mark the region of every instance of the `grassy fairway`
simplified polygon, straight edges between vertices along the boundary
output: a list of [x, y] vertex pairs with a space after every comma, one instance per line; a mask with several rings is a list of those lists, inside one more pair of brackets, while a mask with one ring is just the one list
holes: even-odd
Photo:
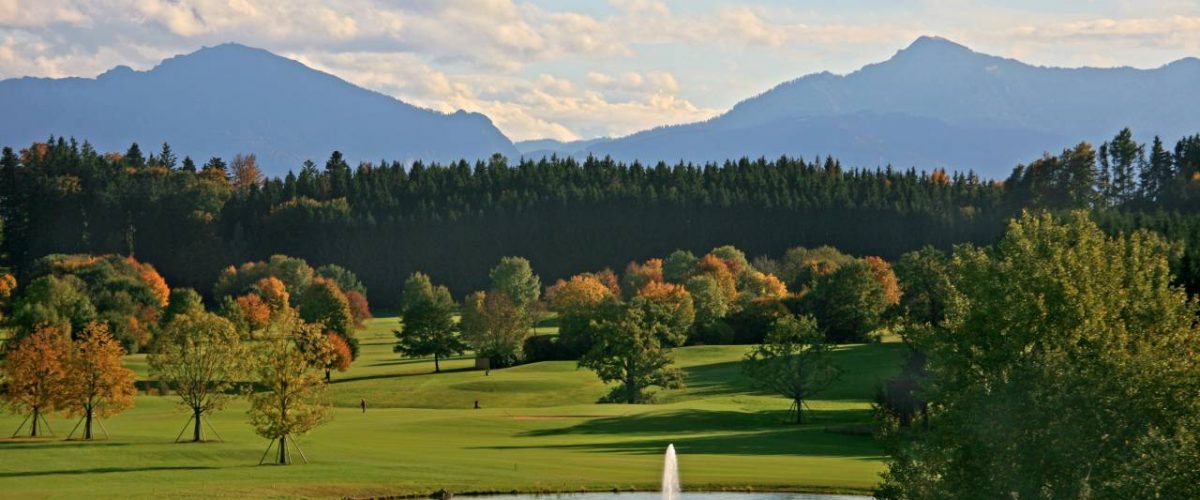
[[[336, 373], [329, 394], [337, 407], [333, 421], [302, 439], [301, 446], [312, 463], [287, 467], [255, 465], [267, 445], [248, 426], [243, 402], [236, 404], [213, 419], [225, 443], [171, 444], [187, 418], [168, 397], [139, 396], [136, 409], [104, 422], [113, 439], [90, 443], [0, 438], [0, 496], [22, 497], [135, 496], [355, 496], [423, 494], [443, 488], [456, 492], [657, 489], [664, 446], [673, 442], [679, 451], [684, 489], [781, 489], [815, 491], [868, 491], [882, 468], [877, 445], [861, 431], [870, 420], [868, 401], [876, 384], [897, 368], [902, 346], [888, 343], [845, 347], [835, 353], [847, 372], [841, 383], [822, 400], [813, 402], [813, 421], [803, 426], [781, 424], [788, 401], [753, 391], [740, 375], [738, 364], [745, 346], [690, 347], [676, 350], [676, 363], [685, 370], [688, 389], [661, 392], [659, 405], [594, 405], [605, 389], [590, 371], [576, 369], [573, 362], [547, 362], [485, 373], [466, 370], [473, 364], [468, 358], [441, 363], [445, 373], [432, 375], [432, 361], [407, 361], [391, 353], [392, 318], [375, 319], [362, 335], [363, 355], [348, 373]], [[0, 431], [7, 437], [22, 418], [0, 415]], [[61, 438], [75, 422], [53, 417], [50, 423]], [[366, 415], [357, 408], [361, 397], [369, 401]], [[144, 366], [144, 361], [131, 356], [132, 366]], [[476, 399], [484, 409], [470, 409]]]

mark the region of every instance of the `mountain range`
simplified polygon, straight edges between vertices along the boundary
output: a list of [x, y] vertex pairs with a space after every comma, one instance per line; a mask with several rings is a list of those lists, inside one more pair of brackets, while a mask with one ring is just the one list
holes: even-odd
[[265, 172], [276, 176], [299, 168], [307, 158], [321, 164], [337, 149], [353, 160], [411, 160], [448, 161], [463, 158], [486, 158], [497, 152], [511, 157], [519, 154], [509, 140], [483, 114], [462, 112], [447, 114], [413, 106], [381, 93], [370, 91], [271, 52], [236, 44], [223, 44], [166, 60], [149, 71], [135, 71], [122, 65], [93, 78], [23, 78], [0, 81], [0, 106], [6, 118], [0, 121], [0, 136], [4, 145], [21, 146], [55, 135], [89, 140], [99, 151], [124, 151], [133, 142], [139, 142], [144, 151], [157, 151], [160, 143], [169, 142], [178, 155], [191, 155], [199, 164], [212, 156], [232, 157], [235, 153], [254, 153]]
[[172, 58], [145, 72], [121, 66], [93, 78], [19, 78], [0, 81], [0, 137], [6, 145], [23, 145], [55, 135], [87, 139], [101, 151], [122, 151], [135, 140], [151, 151], [163, 140], [201, 162], [209, 156], [253, 152], [270, 175], [296, 169], [306, 158], [320, 162], [336, 148], [352, 160], [444, 160], [486, 158], [495, 153], [516, 157], [608, 155], [620, 160], [710, 162], [732, 158], [833, 155], [849, 166], [884, 166], [972, 170], [986, 177], [1003, 178], [1014, 165], [1086, 140], [1099, 142], [1130, 126], [1142, 140], [1158, 134], [1170, 141], [1200, 130], [1200, 59], [1185, 58], [1154, 69], [1041, 67], [977, 52], [941, 37], [922, 37], [887, 60], [845, 75], [820, 72], [789, 81], [741, 102], [723, 114], [703, 122], [656, 128], [621, 137], [569, 142], [542, 140], [512, 143], [484, 115], [460, 111], [448, 114], [416, 107], [260, 49], [229, 43]]
[[[614, 139], [556, 145], [550, 150], [561, 155], [609, 155], [620, 160], [708, 162], [731, 158], [832, 155], [851, 166], [885, 166], [972, 170], [986, 177], [1003, 178], [1018, 163], [1031, 161], [1043, 152], [1057, 152], [1082, 140], [1098, 143], [1129, 126], [1143, 139], [1158, 135], [1171, 141], [1200, 131], [1200, 59], [1185, 58], [1155, 69], [1113, 68], [1049, 68], [979, 53], [944, 38], [922, 37], [887, 60], [845, 75], [818, 73], [787, 82], [735, 105], [730, 111], [704, 122], [657, 128]], [[538, 154], [544, 153], [547, 145], [538, 145]], [[526, 143], [518, 143], [518, 149], [528, 150]]]

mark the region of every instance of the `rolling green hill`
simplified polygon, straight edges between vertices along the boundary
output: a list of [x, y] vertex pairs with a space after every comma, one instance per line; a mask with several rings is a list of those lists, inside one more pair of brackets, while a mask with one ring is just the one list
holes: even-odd
[[[285, 467], [256, 465], [267, 443], [252, 433], [241, 401], [212, 419], [224, 443], [172, 444], [187, 418], [168, 397], [139, 395], [135, 409], [103, 422], [112, 439], [87, 443], [60, 440], [75, 422], [62, 418], [50, 419], [58, 439], [0, 439], [0, 496], [26, 497], [131, 496], [307, 496], [330, 497], [425, 494], [441, 489], [459, 492], [564, 491], [657, 488], [663, 449], [671, 442], [678, 448], [684, 489], [768, 489], [857, 492], [870, 491], [883, 468], [878, 445], [864, 432], [870, 421], [869, 401], [876, 385], [897, 369], [904, 347], [896, 343], [847, 346], [836, 350], [837, 361], [847, 370], [843, 380], [820, 401], [814, 401], [811, 423], [799, 426], [782, 423], [789, 401], [755, 391], [740, 374], [739, 362], [747, 346], [700, 346], [677, 349], [676, 364], [685, 371], [687, 388], [660, 392], [658, 405], [595, 405], [606, 389], [590, 371], [576, 369], [573, 362], [544, 362], [489, 372], [472, 371], [468, 357], [442, 363], [444, 373], [432, 374], [431, 360], [406, 360], [390, 352], [394, 318], [379, 318], [361, 333], [363, 354], [348, 372], [335, 374], [328, 394], [336, 407], [333, 420], [299, 441], [311, 463]], [[0, 430], [10, 434], [21, 421], [21, 416], [0, 415]], [[144, 360], [132, 355], [129, 363], [144, 374]], [[357, 408], [361, 398], [370, 404], [365, 415]], [[471, 409], [477, 399], [481, 410]]]

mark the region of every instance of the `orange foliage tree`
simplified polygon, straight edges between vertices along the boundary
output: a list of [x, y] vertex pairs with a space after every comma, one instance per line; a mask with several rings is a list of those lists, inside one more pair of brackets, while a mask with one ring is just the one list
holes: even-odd
[[871, 268], [872, 278], [883, 286], [884, 301], [889, 306], [898, 305], [901, 297], [901, 290], [896, 276], [891, 265], [880, 257], [872, 256], [867, 256], [862, 260]]
[[93, 438], [93, 424], [96, 419], [115, 415], [133, 406], [135, 391], [134, 384], [135, 374], [123, 365], [125, 351], [109, 332], [107, 325], [100, 323], [92, 323], [85, 328], [66, 356], [66, 376], [63, 384], [62, 397], [63, 407], [70, 416], [82, 417], [84, 439], [89, 440]]
[[44, 414], [56, 408], [66, 373], [63, 363], [70, 346], [67, 332], [54, 328], [42, 328], [12, 344], [0, 365], [6, 383], [4, 387], [4, 398], [15, 412], [28, 414], [31, 421], [30, 437], [39, 436], [39, 425], [44, 419]]
[[706, 275], [712, 277], [716, 282], [727, 303], [733, 304], [737, 297], [738, 293], [737, 289], [736, 278], [729, 266], [727, 261], [709, 253], [703, 257], [698, 261], [695, 275]]
[[627, 266], [622, 281], [622, 288], [625, 295], [630, 297], [638, 295], [641, 289], [649, 283], [663, 281], [663, 260], [655, 258], [647, 260], [643, 265], [636, 262], [630, 262]]
[[272, 317], [272, 309], [257, 293], [249, 293], [237, 298], [236, 302], [247, 327], [252, 331], [260, 331], [265, 328], [270, 324]]
[[353, 290], [345, 291], [345, 295], [349, 303], [351, 312], [356, 326], [360, 328], [364, 326], [365, 321], [372, 318], [369, 305], [365, 296], [360, 292]]

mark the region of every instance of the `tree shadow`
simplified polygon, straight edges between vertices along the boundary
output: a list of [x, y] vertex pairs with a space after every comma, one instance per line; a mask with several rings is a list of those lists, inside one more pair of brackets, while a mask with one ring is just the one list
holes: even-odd
[[117, 442], [101, 440], [94, 440], [90, 441], [78, 439], [67, 440], [61, 437], [37, 438], [21, 437], [0, 439], [0, 450], [43, 449], [51, 447], [78, 446], [103, 447], [118, 447], [129, 446], [133, 443], [123, 442]]
[[228, 468], [235, 468], [233, 467], [197, 466], [148, 466], [146, 467], [102, 467], [64, 470], [31, 471], [21, 472], [17, 471], [11, 472], [0, 472], [0, 478], [15, 477], [28, 477], [41, 476], [64, 475], [103, 474], [136, 472], [167, 471], [210, 470]]
[[862, 424], [870, 422], [871, 412], [865, 409], [841, 409], [837, 410], [806, 410], [804, 425], [791, 424], [787, 410], [755, 412], [688, 410], [663, 413], [597, 418], [584, 421], [571, 426], [527, 431], [520, 436], [536, 437], [570, 435], [598, 435], [681, 434], [722, 431], [757, 431], [772, 432], [790, 430], [816, 429], [823, 432], [828, 428]]
[[450, 368], [444, 368], [438, 374], [431, 371], [427, 372], [405, 373], [393, 373], [370, 375], [342, 378], [337, 378], [331, 381], [330, 384], [335, 384], [382, 379], [398, 378], [402, 378], [419, 376], [440, 375], [452, 373], [474, 371], [474, 367]]
[[549, 448], [601, 453], [647, 455], [661, 455], [668, 445], [673, 444], [679, 454], [736, 455], [761, 456], [776, 455], [821, 456], [857, 458], [865, 460], [876, 460], [882, 458], [882, 451], [877, 443], [869, 436], [833, 433], [818, 425], [807, 425], [797, 426], [781, 425], [771, 430], [732, 433], [716, 435], [656, 437], [647, 439], [585, 443], [479, 447], [483, 449], [507, 450]]
[[[838, 348], [830, 353], [831, 360], [843, 370], [841, 380], [815, 399], [834, 401], [869, 401], [873, 399], [876, 388], [899, 371], [903, 362], [903, 354], [905, 347], [901, 344], [864, 344]], [[687, 390], [684, 397], [704, 397], [746, 395], [775, 395], [756, 387], [752, 380], [742, 373], [742, 361], [727, 361], [683, 368]]]

